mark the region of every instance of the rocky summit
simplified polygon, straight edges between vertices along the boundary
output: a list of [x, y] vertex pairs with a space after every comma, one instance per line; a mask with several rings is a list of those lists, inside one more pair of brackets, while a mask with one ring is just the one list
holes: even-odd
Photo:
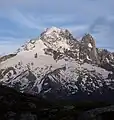
[[[96, 43], [93, 37], [89, 34], [85, 34], [81, 39], [82, 40], [78, 40], [66, 29], [62, 29], [53, 27], [46, 29], [37, 39], [33, 39], [26, 43], [22, 46], [13, 54], [8, 54], [10, 55], [0, 57], [0, 83], [9, 87], [12, 87], [18, 91], [24, 93], [28, 93], [34, 95], [38, 95], [44, 98], [49, 99], [67, 99], [67, 98], [80, 100], [81, 98], [87, 99], [91, 98], [92, 99], [101, 99], [106, 100], [113, 99], [113, 97], [108, 97], [113, 95], [114, 89], [114, 53], [107, 51], [109, 50], [98, 48], [96, 47]], [[107, 95], [107, 99], [105, 96]]]

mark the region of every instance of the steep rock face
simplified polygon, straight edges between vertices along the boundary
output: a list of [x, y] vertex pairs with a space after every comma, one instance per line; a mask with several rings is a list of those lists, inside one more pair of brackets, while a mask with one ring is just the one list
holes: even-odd
[[98, 64], [99, 63], [98, 54], [96, 50], [96, 45], [95, 41], [91, 35], [90, 34], [86, 34], [82, 39], [81, 41], [80, 50], [80, 58], [81, 56], [83, 60], [84, 58], [84, 60], [89, 62], [90, 60], [90, 62], [96, 64], [94, 63]]
[[101, 67], [102, 67], [109, 71], [113, 71], [114, 73], [114, 54], [110, 52], [105, 49], [103, 50], [99, 51], [101, 52], [98, 51], [99, 58]]
[[53, 56], [55, 60], [56, 59], [61, 59], [65, 57], [72, 57], [76, 59], [77, 59], [78, 55], [77, 57], [79, 50], [79, 42], [73, 37], [71, 33], [67, 30], [57, 28], [53, 27], [55, 28], [51, 27], [53, 28], [48, 29], [44, 32], [42, 33], [40, 39], [41, 37], [41, 39], [47, 47], [45, 50], [45, 53]]
[[76, 95], [78, 93], [85, 93], [90, 95], [95, 92], [102, 94], [106, 91], [112, 90], [113, 92], [114, 86], [114, 54], [106, 50], [96, 48], [95, 41], [91, 35], [87, 34], [80, 41], [76, 40], [68, 30], [53, 27], [49, 28], [41, 34], [41, 36], [36, 39], [31, 40], [20, 48], [18, 50], [15, 56], [13, 56], [7, 60], [3, 60], [0, 64], [0, 82], [5, 85], [12, 87], [22, 92], [26, 92], [32, 94], [39, 94], [45, 97], [50, 97], [54, 96], [56, 98], [62, 98]]

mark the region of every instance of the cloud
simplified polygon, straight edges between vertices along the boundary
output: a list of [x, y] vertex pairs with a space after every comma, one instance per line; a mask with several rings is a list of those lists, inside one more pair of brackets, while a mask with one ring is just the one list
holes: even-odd
[[12, 47], [12, 41], [11, 43], [7, 42], [9, 43], [5, 42], [7, 43], [1, 43], [0, 41], [0, 55], [3, 55], [11, 53], [15, 51], [16, 51], [17, 48], [19, 48], [19, 45], [15, 43], [14, 45], [14, 42]]
[[108, 49], [112, 50], [113, 49], [114, 51], [114, 45], [113, 47], [114, 43], [114, 39], [113, 41], [114, 37], [114, 33], [113, 29], [114, 27], [114, 23], [113, 16], [109, 16], [105, 17], [100, 17], [96, 19], [92, 25], [91, 24], [88, 31], [96, 38], [97, 44], [99, 47], [107, 48]]
[[55, 0], [57, 1], [51, 0], [19, 0], [10, 0], [10, 2], [7, 2], [7, 0], [1, 0], [0, 3], [0, 9], [3, 9], [8, 10], [17, 8], [18, 9], [28, 12], [32, 12], [38, 14], [75, 14], [79, 19], [79, 15], [81, 18], [82, 16], [87, 17], [86, 20], [89, 16], [89, 19], [95, 18], [96, 16], [105, 15], [113, 12], [112, 11], [112, 10], [114, 2], [113, 0], [108, 1], [106, 0], [96, 0], [92, 1], [88, 0], [74, 0], [70, 1], [62, 0]]
[[69, 24], [67, 23], [71, 23], [75, 21], [75, 16], [73, 15], [53, 15], [55, 14], [42, 15], [42, 14], [38, 16], [34, 16], [33, 14], [27, 13], [22, 12], [17, 9], [15, 9], [7, 11], [5, 14], [0, 14], [0, 18], [3, 18], [8, 19], [13, 22], [17, 24], [19, 28], [20, 27], [27, 28], [31, 29], [42, 30], [47, 27], [54, 26], [55, 24], [55, 26], [60, 24], [63, 25], [66, 23]]
[[[45, 28], [53, 26], [66, 28], [70, 30], [76, 36], [80, 36], [87, 32], [89, 32], [95, 37], [97, 41], [97, 45], [101, 47], [113, 48], [113, 45], [110, 43], [113, 43], [114, 34], [113, 30], [114, 26], [113, 22], [114, 18], [114, 0], [108, 0], [110, 1], [104, 0], [74, 0], [70, 1], [62, 0], [23, 0], [10, 0], [10, 3], [6, 0], [0, 0], [0, 25], [3, 24], [1, 28], [0, 29], [0, 37], [7, 37], [3, 40], [5, 41], [12, 41], [14, 42], [14, 39], [18, 40], [19, 42], [15, 42], [16, 46], [20, 42], [20, 43], [25, 43], [23, 42], [27, 39], [19, 39], [22, 38], [32, 38], [38, 36]], [[1, 38], [0, 41], [3, 41]]]
[[11, 34], [9, 35], [15, 36], [16, 34], [16, 32], [11, 30], [1, 29], [0, 30], [0, 35], [5, 34]]
[[21, 40], [23, 39], [24, 41], [25, 38], [20, 38], [16, 39], [18, 38], [8, 37], [0, 37], [0, 55], [2, 55], [14, 52], [22, 45]]
[[19, 25], [17, 26], [21, 25], [19, 26], [24, 26], [28, 28], [34, 29], [38, 29], [41, 27], [37, 25], [39, 24], [36, 24], [37, 20], [36, 22], [34, 18], [33, 20], [33, 17], [29, 15], [24, 14], [19, 11], [16, 9], [12, 10], [11, 10], [6, 13], [7, 14], [2, 14], [1, 17], [4, 18], [8, 19], [12, 21], [17, 24]]
[[78, 37], [82, 36], [85, 32], [86, 34], [87, 29], [88, 31], [89, 26], [87, 25], [71, 25], [63, 27], [71, 31], [71, 34], [72, 32], [74, 36]]

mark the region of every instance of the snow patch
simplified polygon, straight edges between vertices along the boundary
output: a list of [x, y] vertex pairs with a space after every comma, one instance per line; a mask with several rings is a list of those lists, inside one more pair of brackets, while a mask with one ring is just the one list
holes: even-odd
[[88, 47], [92, 48], [93, 47], [91, 43], [90, 44], [89, 42]]
[[87, 59], [91, 61], [91, 60], [87, 54]]
[[48, 28], [45, 32], [46, 35], [50, 35], [53, 31], [54, 32], [60, 33], [61, 29], [54, 27], [50, 27], [52, 28]]
[[107, 57], [106, 59], [107, 63], [109, 63], [109, 59]]

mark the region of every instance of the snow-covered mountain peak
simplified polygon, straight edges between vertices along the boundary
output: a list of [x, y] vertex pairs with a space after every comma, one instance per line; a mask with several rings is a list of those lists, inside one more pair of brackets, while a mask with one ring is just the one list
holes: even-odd
[[52, 26], [54, 27], [48, 28], [43, 32], [47, 35], [54, 33], [54, 32], [59, 33], [63, 30], [59, 28]]
[[108, 90], [109, 88], [114, 89], [114, 86], [111, 84], [114, 84], [114, 54], [106, 50], [100, 50], [96, 48], [95, 41], [91, 35], [87, 34], [79, 41], [75, 39], [71, 33], [67, 30], [54, 27], [50, 28], [49, 28], [41, 34], [38, 38], [30, 40], [30, 41], [25, 44], [18, 50], [17, 54], [5, 56], [1, 58], [0, 59], [0, 83], [13, 87], [23, 92], [35, 93], [40, 94], [44, 96], [53, 95], [58, 97], [62, 96], [68, 96], [74, 94], [78, 92], [84, 92], [91, 93], [98, 90], [98, 91], [102, 92], [103, 88], [103, 86], [106, 86]]
[[70, 42], [71, 43], [74, 44], [72, 43], [74, 40], [73, 35], [66, 29], [57, 28], [55, 27], [50, 27], [52, 28], [47, 28], [42, 34], [41, 32], [40, 38], [44, 43], [47, 48], [52, 49], [55, 51], [58, 51], [63, 53], [65, 49], [69, 50], [71, 46]]
[[[74, 47], [74, 40], [73, 36], [67, 29], [63, 29], [55, 27], [50, 27], [52, 28], [48, 28], [43, 32], [41, 34], [38, 38], [34, 39], [31, 39], [31, 40], [27, 42], [18, 49], [17, 52], [18, 53], [25, 51], [33, 51], [38, 50], [35, 52], [42, 51], [42, 53], [48, 51], [50, 48], [53, 51], [58, 51], [64, 53], [65, 50], [67, 50], [65, 49], [70, 50], [73, 45]], [[76, 40], [75, 41], [76, 43]]]
[[71, 34], [69, 30], [65, 29], [52, 26], [52, 27], [45, 29], [45, 31], [40, 34], [43, 35], [48, 35], [59, 34], [63, 33], [64, 34], [68, 33]]
[[55, 27], [50, 27], [52, 28], [48, 28], [43, 32], [42, 32], [40, 37], [43, 38], [54, 38], [55, 37], [59, 39], [61, 37], [65, 37], [72, 36], [73, 37], [71, 33], [69, 33], [71, 32], [66, 29], [59, 28]]

